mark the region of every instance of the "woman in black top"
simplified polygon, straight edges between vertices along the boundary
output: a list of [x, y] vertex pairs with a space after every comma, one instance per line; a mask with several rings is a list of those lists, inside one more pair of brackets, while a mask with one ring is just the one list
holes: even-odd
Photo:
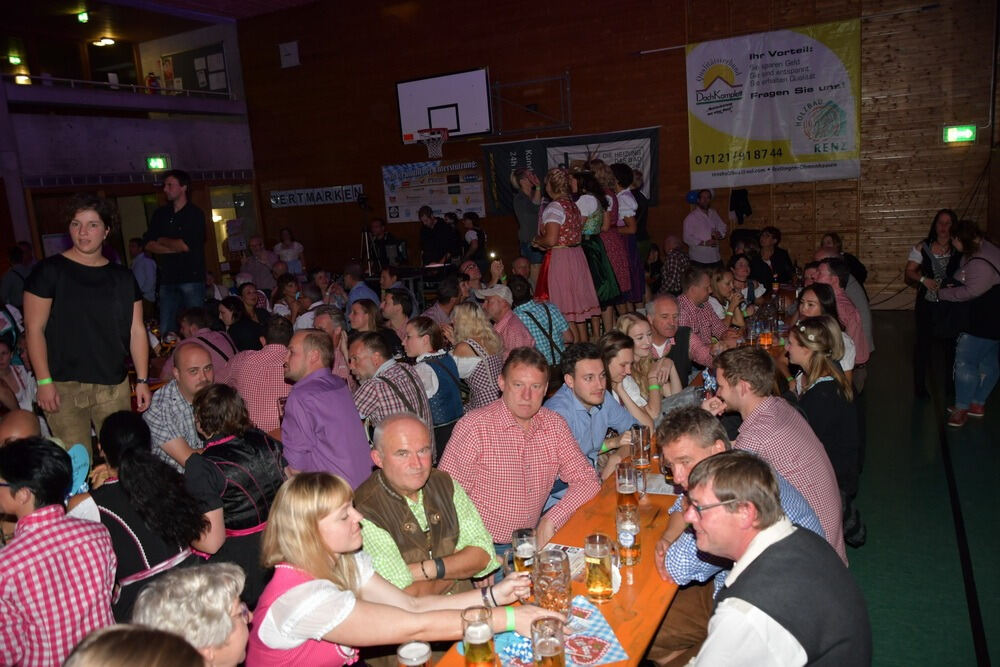
[[779, 246], [781, 239], [781, 233], [779, 229], [771, 225], [761, 230], [759, 239], [761, 248], [760, 253], [752, 258], [752, 276], [755, 280], [769, 289], [772, 288], [773, 283], [791, 283], [795, 275], [795, 267], [787, 251]]
[[263, 333], [263, 328], [249, 318], [243, 305], [242, 300], [234, 296], [229, 296], [221, 301], [218, 309], [219, 317], [238, 350], [260, 350], [262, 346], [260, 340]]
[[101, 521], [109, 531], [117, 559], [116, 588], [112, 610], [118, 623], [130, 620], [133, 603], [142, 588], [161, 574], [175, 567], [193, 564], [199, 560], [190, 550], [189, 544], [199, 537], [208, 524], [197, 509], [196, 501], [185, 489], [183, 477], [152, 453], [149, 428], [139, 414], [121, 410], [105, 419], [100, 432], [99, 448], [108, 463], [97, 471], [105, 480], [89, 492], [72, 497], [67, 505], [74, 515]]
[[277, 490], [285, 479], [286, 464], [281, 443], [255, 428], [250, 421], [244, 402], [234, 388], [216, 383], [199, 391], [194, 400], [193, 407], [196, 425], [206, 444], [204, 449], [190, 456], [185, 465], [185, 479], [188, 490], [198, 499], [200, 508], [211, 527], [192, 546], [209, 555], [212, 562], [231, 562], [241, 566], [247, 576], [242, 598], [249, 606], [254, 607], [265, 584], [265, 573], [259, 563], [261, 533], [266, 526], [270, 507]]

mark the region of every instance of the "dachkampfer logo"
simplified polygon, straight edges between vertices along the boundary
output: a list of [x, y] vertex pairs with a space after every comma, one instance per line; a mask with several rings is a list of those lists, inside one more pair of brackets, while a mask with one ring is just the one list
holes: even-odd
[[696, 79], [701, 86], [695, 93], [697, 104], [714, 104], [739, 101], [743, 95], [743, 86], [741, 79], [743, 73], [732, 59], [726, 58], [714, 58], [702, 64]]

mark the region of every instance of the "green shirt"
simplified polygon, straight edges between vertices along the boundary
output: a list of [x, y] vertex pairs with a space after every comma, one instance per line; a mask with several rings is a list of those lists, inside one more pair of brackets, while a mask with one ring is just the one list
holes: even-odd
[[[362, 521], [362, 530], [364, 549], [373, 559], [376, 572], [402, 590], [414, 582], [408, 567], [402, 557], [398, 547], [388, 532], [368, 521]], [[495, 569], [499, 564], [494, 551], [492, 538], [483, 525], [480, 515], [459, 483], [453, 481], [453, 501], [459, 524], [459, 535], [455, 550], [457, 552], [468, 546], [479, 547], [491, 557], [484, 569], [474, 576], [481, 577]], [[421, 489], [415, 501], [403, 496], [421, 529], [426, 532], [428, 528]]]

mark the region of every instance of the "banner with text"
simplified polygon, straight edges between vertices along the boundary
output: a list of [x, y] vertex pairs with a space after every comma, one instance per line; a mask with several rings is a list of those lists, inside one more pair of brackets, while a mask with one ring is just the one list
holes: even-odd
[[658, 144], [659, 127], [644, 128], [597, 134], [525, 140], [482, 145], [486, 167], [487, 203], [490, 215], [513, 215], [513, 197], [515, 192], [511, 183], [511, 172], [520, 167], [531, 169], [542, 181], [549, 168], [560, 166], [570, 167], [598, 157], [610, 165], [619, 161], [642, 171], [645, 177], [642, 190], [655, 206], [657, 202]]
[[389, 223], [418, 221], [418, 209], [425, 205], [430, 206], [438, 218], [451, 211], [456, 212], [460, 218], [465, 212], [474, 212], [482, 217], [486, 216], [483, 189], [483, 177], [479, 162], [474, 160], [450, 162], [437, 160], [424, 162], [382, 166], [382, 172], [387, 219]]
[[860, 20], [851, 20], [687, 45], [687, 81], [691, 188], [729, 187], [771, 183], [857, 178], [859, 174]]

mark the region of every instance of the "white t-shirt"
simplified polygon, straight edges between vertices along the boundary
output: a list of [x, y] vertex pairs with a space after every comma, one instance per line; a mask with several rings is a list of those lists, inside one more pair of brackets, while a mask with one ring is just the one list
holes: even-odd
[[293, 261], [298, 260], [304, 249], [303, 245], [297, 241], [294, 241], [290, 246], [286, 246], [282, 243], [280, 243], [274, 247], [274, 251], [282, 261], [289, 263]]
[[637, 211], [637, 203], [633, 194], [629, 189], [625, 189], [616, 194], [618, 201], [619, 226], [624, 226], [624, 219], [627, 217], [634, 217]]
[[[327, 579], [314, 579], [295, 586], [279, 596], [270, 607], [259, 625], [258, 636], [265, 645], [275, 650], [287, 650], [296, 648], [310, 639], [319, 640], [348, 617], [353, 610], [356, 602], [356, 595], [349, 590], [342, 590]], [[358, 570], [360, 586], [366, 585], [375, 572], [371, 557], [363, 550], [353, 554]], [[276, 567], [288, 567], [280, 564]]]
[[600, 207], [599, 203], [593, 195], [589, 194], [585, 194], [576, 201], [576, 205], [584, 219], [588, 218], [591, 215]]
[[542, 214], [542, 224], [553, 223], [560, 225], [564, 223], [566, 218], [565, 210], [559, 202], [553, 201], [546, 206]]

